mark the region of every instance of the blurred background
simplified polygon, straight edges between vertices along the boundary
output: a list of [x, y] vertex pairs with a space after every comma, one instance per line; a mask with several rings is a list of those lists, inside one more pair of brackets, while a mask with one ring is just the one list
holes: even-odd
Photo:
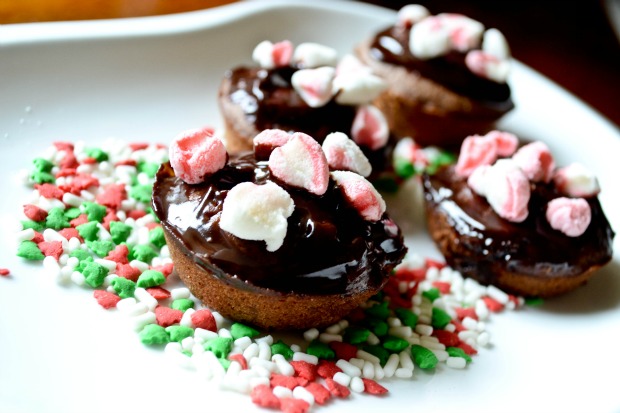
[[[614, 19], [620, 20], [620, 0], [424, 0], [412, 1], [390, 0], [366, 0], [365, 2], [397, 10], [407, 4], [414, 2], [426, 6], [432, 13], [449, 12], [461, 13], [478, 20], [488, 27], [496, 27], [504, 33], [508, 40], [514, 57], [543, 74], [574, 94], [620, 127], [620, 43]], [[233, 0], [88, 0], [84, 1], [66, 0], [0, 0], [0, 24], [21, 24], [31, 22], [101, 19], [158, 15], [210, 8], [233, 2]]]

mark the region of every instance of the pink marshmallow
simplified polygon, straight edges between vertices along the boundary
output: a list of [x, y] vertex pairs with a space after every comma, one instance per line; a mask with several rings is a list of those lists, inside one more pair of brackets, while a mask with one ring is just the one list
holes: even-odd
[[519, 167], [510, 160], [506, 159], [499, 160], [484, 173], [484, 192], [489, 203], [495, 212], [501, 217], [512, 222], [521, 222], [527, 218], [528, 214], [528, 205], [530, 197], [530, 184], [528, 179]]
[[382, 112], [376, 107], [372, 105], [365, 105], [357, 108], [356, 114], [352, 126], [351, 135], [353, 139], [358, 145], [367, 147], [372, 150], [376, 150], [382, 148], [387, 144], [389, 137], [389, 128], [386, 120]]
[[292, 86], [300, 96], [309, 106], [314, 108], [323, 106], [329, 102], [334, 95], [333, 82], [335, 75], [335, 68], [326, 66], [313, 69], [302, 69], [295, 72], [291, 79]]
[[565, 167], [557, 169], [553, 177], [553, 180], [559, 192], [570, 197], [578, 198], [582, 197], [586, 198], [596, 196], [600, 191], [600, 187], [597, 179], [595, 175], [583, 165], [578, 163], [573, 163]]
[[386, 208], [385, 202], [381, 196], [376, 190], [372, 184], [363, 177], [353, 172], [347, 171], [334, 171], [330, 174], [334, 180], [342, 190], [344, 196], [347, 200], [358, 212], [363, 219], [374, 222], [379, 221], [385, 212]]
[[490, 165], [494, 163], [498, 156], [498, 142], [494, 139], [488, 139], [485, 137], [477, 135], [473, 135], [466, 138], [463, 142], [461, 146], [459, 157], [455, 166], [455, 173], [461, 177], [466, 178], [478, 167], [482, 165]]
[[451, 13], [442, 13], [437, 15], [449, 32], [450, 44], [453, 49], [463, 52], [476, 48], [480, 46], [484, 30], [484, 26], [479, 22], [461, 14]]
[[258, 160], [267, 160], [273, 150], [277, 147], [283, 146], [285, 144], [291, 139], [292, 135], [284, 130], [276, 129], [268, 129], [262, 131], [253, 138], [253, 144], [255, 155]]
[[323, 150], [329, 165], [332, 170], [349, 170], [365, 177], [368, 177], [372, 171], [372, 167], [367, 158], [356, 143], [345, 134], [341, 132], [335, 132], [327, 135], [322, 145]]
[[320, 196], [325, 193], [327, 189], [329, 181], [329, 169], [326, 157], [321, 147], [318, 142], [308, 135], [303, 133], [294, 133], [289, 141], [282, 146], [275, 148], [272, 152], [269, 158], [269, 167], [272, 175], [284, 182], [292, 186], [304, 188], [310, 192]]
[[479, 50], [470, 50], [465, 57], [465, 64], [471, 72], [479, 76], [493, 81], [497, 83], [503, 83], [507, 81], [510, 70], [510, 65], [508, 61], [497, 57], [489, 53]]
[[278, 67], [286, 66], [290, 64], [293, 53], [293, 44], [287, 40], [280, 42], [274, 44], [265, 40], [256, 46], [253, 52], [253, 60], [257, 62], [262, 68], [271, 69]]
[[502, 131], [495, 130], [488, 132], [485, 136], [485, 138], [495, 140], [497, 147], [497, 155], [503, 157], [508, 157], [513, 155], [517, 149], [519, 143], [517, 136], [511, 133]]
[[402, 7], [398, 12], [396, 22], [396, 26], [400, 27], [409, 28], [415, 24], [419, 22], [430, 15], [428, 9], [423, 6], [416, 4], [410, 4]]
[[568, 198], [562, 197], [554, 199], [547, 204], [546, 216], [547, 220], [553, 229], [560, 231], [570, 237], [577, 237], [583, 234], [587, 229], [591, 221], [591, 210], [587, 201], [582, 198]]
[[529, 180], [536, 182], [540, 182], [541, 181], [547, 183], [551, 181], [555, 167], [555, 162], [547, 145], [540, 141], [536, 141], [522, 147], [514, 154], [512, 158], [517, 165], [521, 168]]
[[488, 173], [491, 168], [491, 165], [482, 165], [477, 168], [476, 167], [467, 179], [468, 186], [477, 194], [482, 196], [486, 196], [486, 178]]
[[205, 128], [183, 132], [174, 139], [169, 148], [169, 157], [171, 165], [177, 177], [189, 184], [197, 184], [203, 182], [206, 176], [214, 173], [221, 169], [225, 166], [228, 159], [228, 155], [224, 143], [218, 138], [214, 136], [214, 129], [206, 126]]

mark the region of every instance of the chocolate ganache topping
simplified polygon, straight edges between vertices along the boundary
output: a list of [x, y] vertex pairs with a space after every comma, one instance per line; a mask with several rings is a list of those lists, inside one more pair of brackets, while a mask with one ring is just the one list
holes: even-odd
[[226, 76], [231, 81], [231, 87], [229, 95], [230, 100], [241, 108], [249, 122], [255, 125], [257, 130], [274, 129], [282, 129], [288, 131], [299, 131], [309, 134], [321, 143], [330, 132], [338, 131], [349, 134], [356, 110], [355, 106], [338, 104], [333, 99], [323, 106], [312, 108], [302, 99], [292, 86], [291, 79], [293, 75], [298, 69], [292, 66], [285, 66], [271, 69], [267, 69], [255, 67], [240, 67], [227, 71]]
[[[206, 178], [204, 183], [190, 185], [177, 178], [169, 163], [163, 165], [158, 172], [153, 194], [154, 211], [170, 235], [185, 248], [187, 255], [192, 257], [196, 263], [226, 282], [251, 291], [257, 287], [272, 290], [277, 293], [328, 294], [352, 294], [369, 286], [380, 287], [384, 284], [390, 271], [403, 257], [406, 251], [400, 229], [385, 215], [377, 222], [365, 221], [345, 200], [336, 184], [331, 179], [327, 192], [320, 196], [287, 185], [271, 175], [266, 161], [257, 161], [252, 153], [231, 156], [225, 168]], [[274, 252], [267, 252], [264, 242], [241, 239], [221, 229], [219, 223], [223, 203], [228, 191], [240, 182], [252, 182], [259, 185], [272, 181], [288, 191], [295, 204], [295, 210], [288, 220], [288, 230], [282, 246]]]
[[438, 57], [423, 59], [415, 57], [409, 49], [409, 38], [411, 27], [401, 26], [396, 25], [377, 33], [371, 42], [370, 53], [376, 60], [405, 67], [411, 72], [415, 72], [424, 77], [432, 80], [457, 93], [468, 97], [486, 106], [499, 112], [505, 112], [513, 108], [514, 104], [511, 98], [511, 91], [508, 83], [498, 83], [486, 78], [477, 75], [467, 68], [465, 61], [466, 53], [454, 50]]
[[591, 223], [583, 234], [577, 237], [569, 237], [551, 227], [545, 217], [545, 209], [548, 202], [561, 196], [552, 183], [532, 182], [528, 216], [522, 223], [512, 222], [499, 217], [486, 200], [475, 193], [464, 179], [456, 175], [453, 166], [442, 169], [433, 176], [426, 175], [423, 182], [427, 208], [440, 211], [446, 216], [452, 227], [461, 239], [460, 246], [465, 252], [458, 257], [446, 256], [447, 262], [464, 274], [488, 283], [499, 268], [507, 268], [511, 271], [534, 276], [549, 277], [578, 275], [593, 265], [603, 265], [611, 259], [614, 233], [610, 226], [597, 197], [586, 198], [592, 212]]

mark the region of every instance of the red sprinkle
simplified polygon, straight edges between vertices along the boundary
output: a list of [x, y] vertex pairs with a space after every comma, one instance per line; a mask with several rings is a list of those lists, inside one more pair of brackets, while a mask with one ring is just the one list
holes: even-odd
[[86, 159], [85, 157], [82, 161], [83, 164], [96, 164], [98, 162], [96, 158], [88, 157]]
[[293, 367], [295, 371], [295, 375], [299, 377], [307, 380], [311, 383], [317, 379], [317, 365], [304, 361], [290, 361], [290, 363]]
[[57, 199], [62, 200], [63, 194], [64, 196], [64, 191], [52, 184], [48, 183], [40, 184], [34, 186], [42, 197], [49, 199]]
[[118, 295], [104, 290], [95, 290], [93, 294], [94, 298], [97, 300], [98, 304], [102, 306], [104, 309], [108, 309], [116, 307], [117, 303], [122, 299]]
[[451, 284], [448, 282], [438, 281], [434, 281], [433, 283], [432, 281], [432, 286], [436, 288], [440, 291], [441, 294], [449, 294], [451, 289]]
[[287, 413], [306, 413], [310, 406], [306, 401], [300, 399], [290, 398], [281, 398], [280, 401], [280, 408], [282, 412]]
[[45, 220], [48, 214], [46, 210], [31, 204], [27, 204], [29, 205], [24, 205], [23, 210], [24, 214], [28, 219], [39, 222]]
[[33, 242], [37, 244], [38, 244], [44, 241], [44, 239], [43, 235], [39, 232], [35, 231], [34, 236], [31, 240]]
[[317, 374], [324, 379], [331, 378], [337, 373], [343, 371], [332, 361], [320, 359], [317, 368]]
[[336, 382], [331, 378], [326, 378], [325, 381], [327, 387], [330, 392], [333, 396], [341, 398], [345, 398], [349, 396], [350, 394], [350, 390], [346, 387]]
[[152, 269], [163, 273], [164, 276], [167, 277], [172, 273], [173, 269], [174, 268], [173, 263], [168, 263], [158, 266], [153, 266]]
[[262, 384], [257, 386], [252, 389], [251, 394], [251, 398], [252, 402], [259, 406], [267, 408], [273, 408], [277, 409], [280, 408], [280, 399], [274, 395], [270, 387], [266, 385]]
[[457, 347], [461, 348], [465, 353], [469, 355], [473, 355], [477, 354], [477, 350], [471, 346], [464, 342], [460, 342]]
[[63, 158], [59, 163], [59, 167], [63, 170], [68, 169], [74, 169], [78, 167], [79, 163], [74, 153], [72, 152], [67, 152]]
[[425, 262], [426, 266], [426, 267], [430, 268], [431, 267], [436, 268], [441, 270], [442, 268], [446, 267], [446, 264], [443, 262], [429, 258], [426, 258]]
[[100, 204], [110, 208], [116, 209], [120, 209], [122, 201], [127, 198], [127, 193], [124, 184], [108, 184], [104, 189], [99, 195], [97, 195], [96, 201]]
[[86, 214], [81, 214], [77, 217], [70, 221], [70, 225], [74, 228], [78, 226], [89, 222]]
[[163, 306], [159, 306], [155, 308], [155, 313], [157, 324], [163, 327], [167, 327], [180, 322], [183, 315], [182, 311]]
[[129, 250], [126, 244], [119, 244], [111, 251], [108, 254], [104, 259], [109, 260], [116, 262], [118, 264], [128, 264], [129, 262], [128, 260]]
[[475, 307], [469, 307], [465, 308], [455, 308], [456, 314], [459, 320], [463, 320], [465, 317], [469, 317], [475, 320], [478, 320], [478, 317], [475, 311]]
[[503, 310], [504, 306], [503, 304], [492, 298], [487, 296], [483, 297], [482, 298], [482, 299], [485, 303], [488, 309], [493, 312], [499, 312]]
[[324, 404], [331, 398], [331, 394], [329, 390], [319, 383], [313, 381], [304, 388], [309, 391], [314, 397], [315, 402], [320, 405]]
[[200, 328], [211, 331], [217, 332], [217, 326], [216, 321], [212, 313], [209, 309], [201, 309], [196, 311], [191, 315], [191, 319], [192, 323], [196, 328]]
[[335, 352], [338, 359], [343, 359], [347, 361], [353, 358], [357, 357], [358, 348], [354, 345], [348, 343], [342, 342], [333, 341], [329, 343], [329, 347]]
[[67, 177], [75, 175], [77, 172], [78, 171], [74, 168], [62, 168], [57, 172], [55, 176], [56, 178]]
[[364, 384], [364, 392], [369, 394], [376, 395], [380, 395], [385, 394], [389, 391], [387, 389], [375, 381], [371, 379], [366, 378], [362, 378], [362, 380]]
[[132, 151], [144, 150], [144, 149], [148, 148], [149, 144], [147, 143], [139, 142], [135, 142], [137, 143], [130, 143], [129, 146], [130, 147]]
[[55, 141], [57, 142], [53, 142], [53, 144], [56, 148], [58, 151], [62, 151], [73, 152], [74, 150], [74, 144], [70, 142], [62, 141]]
[[128, 210], [127, 217], [136, 220], [143, 217], [147, 214], [146, 211], [140, 210], [134, 210], [136, 209], [129, 211]]
[[113, 221], [120, 221], [120, 220], [117, 215], [115, 210], [108, 208], [105, 216], [103, 220], [102, 224], [105, 229], [109, 231], [110, 227], [110, 223]]
[[78, 173], [74, 177], [70, 184], [62, 186], [61, 189], [74, 194], [79, 195], [82, 190], [86, 190], [91, 187], [99, 185], [99, 180], [90, 174]]
[[58, 261], [63, 252], [62, 241], [54, 241], [46, 242], [48, 241], [43, 241], [39, 243], [38, 242], [38, 246], [45, 256], [52, 256]]
[[162, 300], [167, 299], [171, 297], [171, 293], [167, 290], [161, 287], [151, 287], [146, 289], [147, 292], [157, 300]]
[[116, 273], [117, 275], [128, 279], [136, 282], [141, 274], [141, 271], [137, 268], [133, 267], [128, 264], [117, 264]]
[[436, 337], [439, 341], [439, 342], [447, 347], [454, 347], [458, 345], [460, 341], [458, 334], [446, 330], [438, 329], [434, 329], [432, 335]]
[[127, 159], [125, 160], [119, 161], [115, 163], [115, 167], [122, 166], [137, 166], [137, 161], [136, 161], [132, 159]]
[[64, 228], [57, 232], [61, 235], [66, 239], [69, 240], [73, 238], [77, 238], [82, 244], [84, 241], [77, 230], [76, 229], [71, 227], [72, 228]]
[[235, 353], [237, 354], [230, 354], [228, 357], [229, 360], [238, 362], [241, 366], [243, 370], [249, 369], [248, 368], [248, 366], [247, 361], [243, 355], [239, 353]]
[[280, 374], [272, 373], [270, 380], [271, 387], [282, 386], [292, 390], [299, 385], [299, 380], [295, 377], [282, 375]]
[[402, 268], [397, 269], [394, 275], [397, 279], [401, 280], [414, 281], [423, 281], [426, 277], [426, 268], [415, 268], [415, 269], [404, 267], [400, 267]]
[[10, 275], [10, 270], [6, 268], [0, 268], [0, 276], [6, 276]]

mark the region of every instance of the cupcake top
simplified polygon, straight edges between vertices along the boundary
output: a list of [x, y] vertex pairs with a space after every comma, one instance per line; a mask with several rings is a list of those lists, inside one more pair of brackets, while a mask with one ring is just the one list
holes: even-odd
[[506, 110], [512, 107], [511, 94], [507, 81], [510, 70], [510, 51], [507, 41], [499, 30], [492, 28], [486, 29], [482, 23], [460, 14], [444, 13], [433, 15], [423, 6], [411, 4], [404, 7], [399, 11], [394, 25], [378, 33], [371, 41], [370, 53], [376, 60], [405, 67], [410, 71], [419, 73], [423, 77], [430, 79], [457, 93], [478, 101], [486, 102], [489, 106], [496, 106], [498, 110]]
[[347, 134], [366, 151], [381, 151], [388, 143], [390, 135], [386, 120], [378, 109], [371, 104], [374, 98], [386, 88], [384, 81], [371, 73], [370, 69], [364, 66], [351, 54], [339, 59], [335, 49], [316, 43], [302, 43], [296, 46], [286, 40], [275, 43], [264, 41], [257, 45], [252, 55], [255, 66], [241, 66], [228, 71], [226, 77], [230, 82], [229, 99], [242, 108], [246, 118], [259, 131], [267, 129], [281, 129], [286, 131], [307, 133], [321, 143], [329, 133], [338, 131]]
[[483, 136], [474, 135], [464, 139], [456, 165], [441, 169], [435, 176], [425, 178], [426, 198], [447, 213], [460, 234], [478, 242], [481, 254], [491, 260], [509, 260], [511, 267], [526, 274], [535, 269], [534, 274], [581, 273], [590, 265], [606, 263], [611, 257], [613, 233], [597, 198], [600, 189], [596, 177], [583, 165], [576, 163], [563, 167], [557, 167], [549, 148], [540, 140], [520, 146], [516, 136], [507, 132], [493, 131]]
[[190, 252], [197, 264], [229, 283], [244, 289], [262, 288], [282, 293], [337, 294], [353, 294], [368, 287], [380, 287], [387, 279], [386, 268], [390, 269], [402, 259], [406, 250], [400, 230], [385, 213], [385, 203], [381, 196], [359, 172], [364, 170], [367, 161], [359, 149], [343, 143], [347, 138], [328, 136], [322, 146], [308, 135], [301, 133], [290, 134], [281, 130], [265, 130], [254, 138], [255, 151], [229, 156], [211, 128], [183, 133], [171, 144], [169, 164], [165, 164], [158, 172], [153, 194], [153, 207], [162, 224], [177, 241]]

